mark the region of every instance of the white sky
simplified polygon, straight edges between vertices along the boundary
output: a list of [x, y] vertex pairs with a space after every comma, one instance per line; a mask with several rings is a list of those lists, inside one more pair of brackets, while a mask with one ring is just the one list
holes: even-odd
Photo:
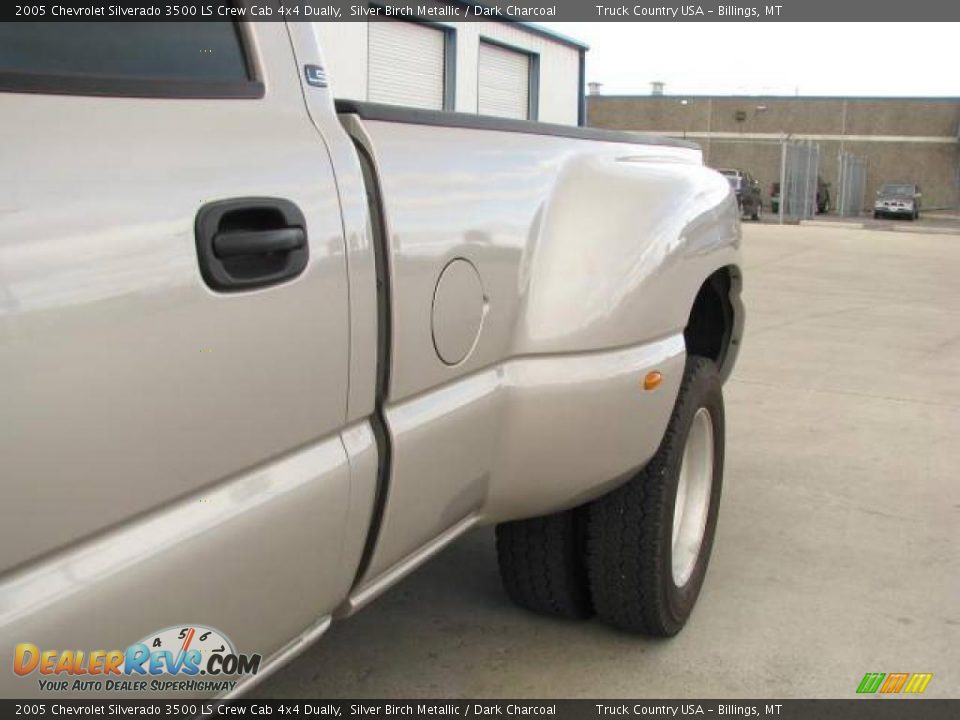
[[888, 96], [960, 96], [960, 23], [808, 23], [724, 22], [698, 23], [678, 22], [602, 22], [593, 23], [537, 23], [588, 44], [586, 80], [603, 82], [603, 94], [649, 94], [651, 80], [665, 81], [667, 94], [739, 94]]

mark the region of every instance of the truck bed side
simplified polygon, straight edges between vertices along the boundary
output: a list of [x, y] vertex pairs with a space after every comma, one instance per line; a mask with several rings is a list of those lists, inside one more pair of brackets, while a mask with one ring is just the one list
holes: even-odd
[[[384, 481], [378, 534], [350, 606], [359, 606], [452, 538], [475, 524], [539, 515], [587, 501], [640, 466], [655, 452], [674, 402], [685, 356], [684, 329], [700, 286], [715, 271], [738, 263], [739, 225], [727, 182], [701, 165], [699, 150], [681, 143], [523, 123], [348, 103], [338, 106], [344, 127], [369, 157], [381, 191], [384, 255], [389, 263], [390, 343], [388, 391], [381, 402], [392, 462]], [[451, 267], [472, 267], [481, 288], [479, 321], [470, 308], [470, 286], [452, 294], [443, 284]], [[469, 351], [453, 363], [443, 356], [443, 339], [467, 333]], [[642, 377], [655, 369], [666, 378], [657, 392], [643, 392]]]

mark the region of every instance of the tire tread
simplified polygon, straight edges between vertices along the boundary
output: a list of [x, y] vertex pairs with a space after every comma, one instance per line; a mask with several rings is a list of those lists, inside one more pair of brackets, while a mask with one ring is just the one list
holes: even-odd
[[663, 539], [671, 535], [663, 525], [672, 522], [672, 513], [665, 512], [671, 485], [671, 458], [675, 458], [685, 440], [680, 431], [678, 420], [687, 412], [686, 405], [699, 401], [689, 388], [705, 374], [716, 373], [715, 365], [706, 358], [692, 356], [688, 359], [675, 408], [656, 454], [632, 480], [590, 504], [586, 544], [588, 574], [593, 605], [598, 616], [607, 623], [622, 629], [654, 636], [672, 636], [681, 629], [683, 622], [671, 617], [665, 596], [660, 590], [664, 573], [670, 574], [671, 569], [663, 567], [667, 552]]
[[580, 540], [581, 533], [577, 510], [569, 510], [552, 515], [498, 524], [496, 530], [498, 559], [502, 581], [507, 594], [518, 606], [543, 614], [580, 620], [593, 614]]

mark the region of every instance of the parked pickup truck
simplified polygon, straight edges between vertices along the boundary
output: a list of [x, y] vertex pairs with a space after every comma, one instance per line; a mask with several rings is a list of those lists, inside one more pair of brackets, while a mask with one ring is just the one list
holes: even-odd
[[684, 626], [703, 583], [717, 521], [724, 457], [723, 381], [731, 374], [743, 330], [738, 207], [727, 179], [703, 166], [698, 147], [666, 138], [335, 101], [311, 24], [279, 22], [115, 25], [88, 23], [0, 26], [0, 395], [0, 478], [0, 652], [15, 671], [0, 673], [0, 693], [23, 697], [55, 690], [197, 696], [242, 693], [323, 633], [334, 619], [348, 617], [471, 528], [494, 523], [505, 594], [529, 610], [570, 618], [591, 616], [624, 630], [670, 637]]

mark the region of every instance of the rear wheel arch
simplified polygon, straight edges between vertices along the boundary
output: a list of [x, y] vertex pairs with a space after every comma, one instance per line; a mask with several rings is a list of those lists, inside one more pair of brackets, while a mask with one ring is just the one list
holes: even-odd
[[695, 296], [684, 332], [684, 337], [687, 354], [708, 358], [715, 363], [724, 381], [732, 370], [742, 337], [743, 323], [743, 306], [740, 298], [742, 283], [740, 269], [734, 265], [728, 265], [717, 270], [704, 280]]

